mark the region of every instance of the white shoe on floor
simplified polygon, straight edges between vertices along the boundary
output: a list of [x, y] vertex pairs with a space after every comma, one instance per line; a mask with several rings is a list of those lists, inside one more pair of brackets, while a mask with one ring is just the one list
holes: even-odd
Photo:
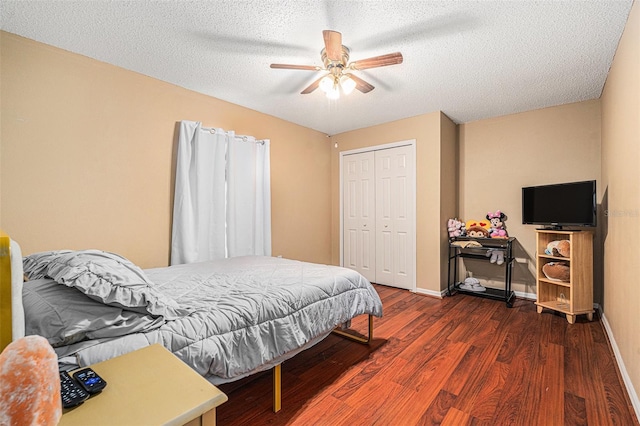
[[463, 283], [458, 287], [461, 289], [469, 291], [480, 292], [486, 291], [486, 288], [481, 285], [478, 279], [471, 277], [465, 279], [464, 283]]

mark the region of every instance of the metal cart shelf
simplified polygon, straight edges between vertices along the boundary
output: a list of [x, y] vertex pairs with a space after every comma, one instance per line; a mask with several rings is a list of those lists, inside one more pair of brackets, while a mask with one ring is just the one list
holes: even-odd
[[[503, 238], [482, 238], [458, 237], [449, 240], [448, 267], [447, 294], [451, 296], [458, 292], [475, 296], [499, 300], [503, 300], [510, 309], [513, 305], [515, 294], [511, 289], [511, 279], [514, 260], [512, 247], [515, 237]], [[460, 287], [461, 282], [458, 281], [458, 259], [462, 258], [475, 259], [489, 261], [489, 257], [486, 256], [486, 252], [492, 249], [499, 249], [504, 251], [504, 264], [496, 267], [505, 267], [505, 282], [504, 289], [488, 288], [484, 292], [479, 292], [462, 289]], [[481, 245], [463, 247], [462, 243], [471, 241], [479, 243]]]

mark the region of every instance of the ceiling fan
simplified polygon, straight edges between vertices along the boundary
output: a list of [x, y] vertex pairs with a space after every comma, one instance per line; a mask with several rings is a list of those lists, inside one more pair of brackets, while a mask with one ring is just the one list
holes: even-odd
[[338, 99], [341, 91], [345, 94], [352, 92], [354, 88], [364, 93], [368, 93], [375, 87], [352, 73], [355, 71], [403, 63], [402, 53], [398, 52], [356, 61], [349, 62], [350, 50], [342, 44], [342, 36], [340, 32], [329, 30], [323, 30], [324, 47], [321, 51], [321, 58], [324, 66], [280, 64], [271, 64], [270, 67], [276, 69], [284, 69], [322, 71], [323, 75], [303, 90], [300, 94], [309, 94], [319, 87], [324, 91], [329, 99]]

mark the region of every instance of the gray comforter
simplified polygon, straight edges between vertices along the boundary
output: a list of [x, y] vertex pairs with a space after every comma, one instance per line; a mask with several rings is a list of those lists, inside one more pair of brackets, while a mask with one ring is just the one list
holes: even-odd
[[[69, 319], [69, 323], [50, 331], [41, 319], [42, 302], [42, 297], [35, 296], [26, 282], [24, 297], [28, 333], [46, 335], [61, 357], [73, 356], [79, 365], [87, 365], [154, 343], [160, 343], [201, 374], [216, 383], [237, 379], [279, 362], [322, 338], [335, 327], [361, 314], [382, 315], [382, 305], [376, 291], [364, 277], [349, 269], [269, 257], [243, 257], [162, 268], [142, 270], [108, 252], [65, 252], [25, 260], [25, 271], [39, 271], [32, 277], [49, 280], [47, 285], [81, 292], [86, 304], [98, 304], [115, 310], [111, 321], [97, 320], [96, 330], [77, 331], [86, 321]], [[110, 272], [109, 264], [114, 262], [133, 271], [130, 277], [124, 271], [122, 276]], [[60, 338], [58, 329], [71, 327], [75, 331]], [[80, 310], [86, 316], [87, 307]], [[49, 294], [48, 301], [56, 299]], [[103, 318], [109, 316], [100, 311]]]

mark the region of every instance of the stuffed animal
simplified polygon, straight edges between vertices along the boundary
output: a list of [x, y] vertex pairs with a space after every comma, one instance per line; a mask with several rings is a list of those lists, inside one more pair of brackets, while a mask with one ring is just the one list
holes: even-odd
[[570, 257], [570, 240], [557, 240], [549, 243], [545, 250], [545, 254], [552, 256], [561, 257], [566, 257], [566, 258]]
[[490, 234], [489, 231], [490, 227], [490, 223], [486, 220], [471, 220], [466, 222], [466, 234], [468, 237], [479, 238], [489, 238]]
[[565, 262], [550, 262], [543, 265], [542, 270], [546, 277], [551, 280], [566, 282], [570, 282], [570, 270], [569, 265]]
[[495, 263], [498, 265], [502, 265], [504, 262], [504, 251], [500, 249], [488, 249], [485, 256], [490, 257], [490, 263]]
[[504, 221], [506, 219], [506, 215], [499, 210], [493, 213], [489, 211], [485, 218], [490, 221], [490, 228], [489, 233], [491, 238], [508, 238], [507, 232], [505, 228]]
[[60, 382], [57, 355], [45, 337], [34, 335], [28, 335], [11, 342], [0, 354], [0, 425], [57, 425], [62, 415], [62, 403], [60, 393]]
[[460, 237], [465, 235], [466, 232], [464, 223], [456, 218], [453, 218], [448, 220], [447, 224], [447, 228], [450, 238]]

